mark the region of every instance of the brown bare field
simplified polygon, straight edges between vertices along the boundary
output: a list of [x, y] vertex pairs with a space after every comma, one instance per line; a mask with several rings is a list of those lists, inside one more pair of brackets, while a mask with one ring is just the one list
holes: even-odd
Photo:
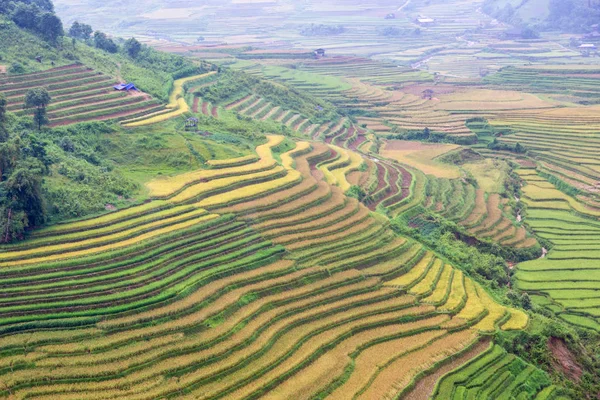
[[440, 178], [444, 178], [455, 179], [460, 177], [460, 171], [456, 166], [448, 164], [444, 164], [436, 160], [436, 158], [451, 151], [458, 149], [461, 146], [448, 144], [431, 144], [412, 141], [394, 140], [387, 140], [380, 152], [384, 157], [392, 159], [402, 163], [410, 165], [422, 171], [426, 174], [430, 174]]

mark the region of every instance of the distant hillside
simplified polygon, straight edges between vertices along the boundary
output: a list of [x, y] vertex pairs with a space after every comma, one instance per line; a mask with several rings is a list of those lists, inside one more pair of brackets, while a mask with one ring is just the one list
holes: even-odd
[[482, 10], [489, 15], [494, 17], [503, 22], [518, 26], [530, 25], [539, 30], [561, 30], [565, 32], [578, 33], [591, 31], [591, 26], [600, 22], [600, 2], [592, 0], [487, 0], [483, 3]]

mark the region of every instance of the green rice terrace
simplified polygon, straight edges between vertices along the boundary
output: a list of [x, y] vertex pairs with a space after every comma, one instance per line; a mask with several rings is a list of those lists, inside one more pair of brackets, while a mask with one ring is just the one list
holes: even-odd
[[600, 5], [582, 0], [466, 0], [270, 1], [236, 0], [195, 4], [189, 3], [35, 1], [0, 2], [0, 399], [138, 399], [591, 400], [600, 397], [600, 90], [599, 34]]

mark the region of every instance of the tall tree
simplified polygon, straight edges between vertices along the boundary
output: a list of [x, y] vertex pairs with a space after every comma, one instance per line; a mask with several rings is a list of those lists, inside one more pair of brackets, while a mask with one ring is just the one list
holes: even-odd
[[95, 47], [106, 51], [110, 53], [118, 53], [118, 47], [112, 39], [108, 38], [106, 34], [100, 31], [96, 31], [94, 34], [94, 39]]
[[81, 23], [75, 21], [72, 25], [69, 31], [69, 36], [78, 39], [86, 40], [90, 39], [93, 31], [91, 26], [87, 24]]
[[25, 97], [25, 109], [29, 109], [34, 108], [34, 121], [38, 127], [38, 130], [41, 130], [42, 125], [46, 124], [48, 120], [46, 116], [46, 108], [51, 101], [51, 96], [45, 88], [35, 88], [28, 91]]
[[58, 38], [64, 35], [64, 32], [62, 22], [57, 16], [51, 13], [46, 12], [39, 17], [39, 21], [38, 28], [43, 37], [47, 40], [51, 42], [56, 42]]
[[[1, 143], [5, 142], [8, 138], [8, 133], [5, 125], [6, 121], [6, 113], [7, 101], [3, 94], [0, 93], [0, 143]], [[0, 181], [1, 179], [1, 173], [0, 175]]]
[[142, 47], [141, 43], [134, 38], [130, 38], [125, 42], [124, 47], [125, 50], [130, 57], [136, 59], [142, 49]]
[[37, 29], [39, 16], [41, 11], [39, 7], [33, 4], [17, 3], [14, 7], [11, 17], [14, 22], [20, 27], [33, 30]]
[[0, 227], [1, 231], [0, 242], [9, 242], [22, 237], [27, 228], [43, 224], [45, 221], [45, 213], [42, 195], [42, 184], [41, 175], [37, 174], [31, 169], [24, 165], [14, 171], [6, 181], [0, 183]]

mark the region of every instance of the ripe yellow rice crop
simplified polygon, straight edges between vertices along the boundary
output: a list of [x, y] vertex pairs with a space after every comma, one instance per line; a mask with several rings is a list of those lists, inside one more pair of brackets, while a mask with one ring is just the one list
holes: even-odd
[[188, 82], [202, 79], [213, 75], [217, 73], [216, 71], [212, 71], [207, 73], [189, 77], [179, 79], [174, 81], [173, 86], [173, 90], [170, 95], [169, 100], [169, 104], [165, 107], [170, 108], [176, 108], [177, 106], [176, 102], [179, 97], [183, 94], [184, 90], [183, 86]]
[[408, 286], [412, 284], [416, 281], [420, 279], [426, 272], [431, 263], [434, 258], [434, 254], [431, 252], [427, 252], [423, 258], [407, 273], [397, 278], [385, 283], [385, 285], [390, 286], [394, 286], [403, 287]]
[[180, 116], [190, 111], [189, 106], [183, 97], [177, 99], [177, 107], [174, 111], [154, 116], [147, 119], [140, 120], [135, 122], [127, 123], [123, 124], [123, 126], [128, 127], [136, 127], [150, 125], [156, 123], [162, 122], [172, 118]]
[[462, 304], [463, 300], [466, 295], [464, 285], [464, 275], [461, 270], [455, 269], [454, 272], [450, 294], [445, 304], [439, 307], [441, 311], [448, 311], [453, 312]]
[[[341, 375], [344, 369], [349, 362], [347, 355], [362, 344], [372, 342], [378, 338], [438, 325], [446, 320], [447, 316], [440, 316], [404, 324], [397, 324], [378, 328], [359, 333], [346, 340], [326, 355], [307, 367], [305, 373], [291, 379], [266, 396], [265, 399], [273, 400], [286, 398], [291, 399], [303, 398], [303, 394], [308, 394], [312, 398], [316, 390], [320, 389], [330, 382], [333, 377]], [[396, 355], [400, 355], [427, 344], [432, 340], [444, 334], [444, 331], [429, 331], [389, 341], [370, 347], [361, 353], [356, 359], [356, 366], [351, 375], [349, 380], [332, 394], [332, 398], [349, 397], [360, 389], [378, 369], [378, 366]], [[417, 309], [413, 308], [411, 314]]]
[[[407, 314], [405, 310], [398, 312], [369, 316], [332, 328], [329, 326], [335, 326], [349, 317], [367, 314], [371, 310], [382, 310], [393, 307], [398, 304], [397, 300], [379, 303], [376, 307], [370, 306], [357, 308], [357, 309], [322, 318], [317, 321], [296, 328], [279, 338], [275, 346], [260, 360], [253, 364], [251, 368], [246, 369], [241, 376], [235, 376], [235, 380], [245, 377], [252, 377], [260, 368], [267, 367], [277, 361], [296, 345], [298, 339], [321, 328], [329, 328], [328, 330], [313, 337], [302, 345], [302, 347], [276, 369], [261, 377], [252, 381], [249, 385], [233, 393], [231, 398], [247, 398], [253, 391], [258, 389], [271, 380], [290, 370], [312, 353], [318, 350], [325, 343], [329, 343], [335, 340], [341, 335], [346, 334], [362, 326], [379, 322], [383, 320], [390, 320], [399, 318]], [[227, 380], [221, 380], [213, 386], [209, 384], [198, 391], [204, 393], [226, 388], [235, 383]], [[378, 337], [378, 330], [374, 329], [369, 336]], [[354, 341], [361, 337], [353, 337]], [[332, 377], [326, 377], [326, 381]], [[313, 378], [319, 379], [318, 375]], [[369, 335], [365, 333], [363, 337]], [[196, 397], [188, 397], [191, 399]]]
[[39, 238], [34, 238], [26, 242], [29, 248], [33, 245], [37, 247], [48, 244], [52, 242], [63, 241], [73, 241], [81, 240], [87, 237], [97, 237], [101, 235], [111, 234], [114, 231], [132, 228], [146, 224], [151, 220], [162, 220], [169, 217], [190, 212], [195, 210], [195, 206], [180, 206], [165, 209], [148, 215], [144, 215], [101, 227], [88, 229], [83, 232], [80, 231], [58, 235], [47, 236]]
[[475, 207], [471, 213], [468, 218], [461, 222], [461, 225], [469, 225], [478, 222], [487, 211], [487, 206], [485, 197], [485, 193], [482, 189], [477, 189], [475, 203]]
[[[145, 184], [148, 189], [151, 196], [156, 197], [165, 197], [173, 194], [179, 191], [188, 185], [203, 180], [215, 179], [225, 176], [230, 176], [238, 174], [247, 174], [252, 171], [260, 171], [276, 164], [270, 149], [280, 144], [285, 139], [281, 136], [269, 135], [266, 143], [255, 148], [259, 158], [257, 162], [247, 165], [218, 169], [195, 171], [178, 175], [173, 177], [157, 178]], [[200, 184], [196, 186], [206, 187], [206, 184]]]
[[409, 290], [409, 293], [416, 295], [423, 295], [431, 291], [433, 286], [434, 285], [443, 266], [443, 261], [439, 259], [436, 259], [433, 264], [430, 268], [426, 276], [416, 285]]
[[[325, 212], [315, 215], [306, 222], [294, 223], [294, 217], [282, 220], [283, 223], [290, 222], [281, 226], [276, 225], [272, 227], [263, 225], [260, 227], [265, 229], [264, 235], [268, 237], [274, 237], [301, 232], [308, 230], [318, 229], [320, 227], [326, 227], [337, 222], [341, 221], [345, 218], [354, 214], [359, 211], [359, 203], [355, 200], [348, 200], [342, 194], [338, 193], [333, 196], [333, 202], [329, 201], [315, 208], [326, 210], [330, 212]], [[342, 207], [336, 207], [336, 211], [331, 211], [330, 208], [335, 201]], [[311, 215], [312, 210], [308, 210], [305, 215]], [[299, 213], [298, 216], [302, 217], [304, 213]]]
[[501, 326], [501, 329], [505, 331], [514, 330], [521, 330], [526, 328], [528, 324], [529, 319], [526, 313], [520, 310], [510, 308], [508, 310], [511, 315], [509, 320]]
[[410, 353], [405, 356], [399, 358], [379, 372], [366, 391], [356, 398], [360, 400], [375, 399], [389, 399], [396, 398], [398, 393], [407, 387], [414, 378], [420, 373], [430, 368], [437, 363], [461, 351], [472, 343], [477, 337], [476, 331], [468, 330], [464, 330], [459, 332], [450, 334], [432, 342], [418, 351]]
[[150, 232], [142, 234], [136, 237], [107, 245], [81, 250], [35, 258], [0, 263], [0, 267], [40, 263], [76, 257], [113, 250], [133, 245], [148, 239], [190, 227], [199, 223], [204, 222], [217, 218], [219, 215], [211, 214], [205, 214], [197, 218], [185, 222], [172, 225]]
[[89, 229], [108, 224], [114, 221], [123, 220], [135, 215], [144, 214], [150, 211], [159, 210], [169, 204], [164, 201], [159, 200], [148, 203], [142, 205], [136, 206], [106, 214], [96, 218], [56, 225], [41, 229], [33, 233], [42, 234], [68, 232], [72, 231]]
[[476, 288], [480, 299], [482, 303], [489, 313], [477, 324], [474, 327], [474, 328], [484, 332], [490, 332], [495, 331], [496, 325], [502, 318], [507, 312], [506, 307], [500, 305], [491, 298], [491, 296], [480, 286], [478, 284]]
[[339, 186], [345, 193], [351, 186], [346, 177], [347, 174], [359, 168], [363, 161], [362, 157], [358, 153], [335, 146], [331, 145], [329, 146], [341, 155], [340, 159], [332, 163], [321, 166], [320, 169], [324, 174], [326, 181], [333, 185]]
[[444, 267], [433, 293], [429, 296], [423, 299], [424, 302], [429, 303], [435, 304], [439, 303], [443, 301], [450, 288], [451, 280], [453, 271], [453, 267], [448, 264], [447, 263]]
[[265, 195], [279, 188], [286, 187], [291, 184], [298, 183], [303, 179], [300, 173], [294, 170], [290, 170], [286, 176], [274, 180], [229, 191], [225, 193], [205, 199], [195, 204], [203, 208], [222, 206], [249, 198], [254, 198], [259, 195]]
[[169, 98], [169, 102], [165, 107], [169, 109], [174, 109], [174, 111], [134, 122], [128, 123], [124, 123], [123, 126], [128, 127], [135, 127], [148, 125], [164, 121], [184, 114], [190, 111], [189, 106], [183, 97], [184, 91], [183, 85], [187, 82], [204, 78], [217, 73], [215, 72], [209, 72], [209, 73], [176, 80], [173, 85], [174, 86]]
[[473, 281], [469, 278], [465, 278], [465, 287], [467, 296], [467, 300], [463, 308], [456, 316], [456, 318], [467, 320], [467, 321], [472, 320], [479, 316], [485, 309], [485, 308], [479, 297]]
[[[405, 305], [412, 300], [409, 296], [355, 308], [349, 307], [356, 301], [364, 301], [379, 295], [375, 292], [354, 296], [346, 297], [338, 301], [324, 301], [330, 298], [334, 298], [376, 285], [377, 279], [372, 279], [334, 290], [330, 290], [325, 294], [312, 296], [281, 307], [277, 307], [262, 313], [251, 321], [229, 341], [222, 342], [204, 349], [199, 349], [194, 352], [171, 357], [167, 363], [162, 363], [150, 368], [135, 372], [129, 376], [119, 381], [124, 384], [133, 383], [131, 390], [143, 394], [144, 398], [157, 398], [166, 388], [159, 388], [160, 392], [149, 394], [145, 392], [144, 382], [142, 381], [164, 373], [175, 366], [184, 367], [226, 351], [236, 344], [249, 340], [255, 332], [262, 326], [273, 321], [277, 316], [287, 314], [287, 318], [281, 319], [271, 325], [270, 329], [262, 333], [261, 340], [251, 342], [248, 346], [218, 364], [217, 368], [221, 369], [228, 365], [232, 366], [239, 362], [238, 358], [254, 351], [264, 345], [263, 340], [268, 340], [284, 328], [296, 321], [340, 307], [349, 309], [341, 313], [334, 314], [329, 317], [337, 320], [362, 313], [372, 314], [383, 307], [393, 307], [399, 305]], [[200, 336], [194, 335], [185, 339], [185, 343], [174, 344], [173, 350], [179, 350], [186, 347], [195, 348], [200, 343], [205, 343], [227, 332], [243, 319], [257, 311], [265, 302], [261, 300], [251, 304], [232, 317], [228, 318], [224, 323]], [[173, 389], [195, 381], [202, 375], [208, 375], [214, 372], [215, 365], [210, 365], [182, 376], [180, 381], [174, 382]], [[111, 371], [115, 372], [126, 367], [132, 363], [128, 359], [123, 362], [116, 362], [109, 368], [97, 366], [105, 371]], [[305, 287], [290, 293], [283, 293], [272, 296], [271, 300], [284, 299], [305, 292]], [[294, 309], [311, 304], [319, 304], [300, 313], [288, 314], [290, 309]], [[170, 349], [157, 349], [161, 353], [168, 354]], [[143, 359], [153, 360], [151, 355], [141, 355]], [[191, 324], [199, 320], [184, 317]], [[324, 285], [322, 280], [313, 289]], [[123, 339], [119, 333], [115, 338]], [[303, 326], [310, 328], [310, 323]], [[131, 332], [124, 332], [125, 336]]]
[[[297, 154], [303, 154], [311, 148], [311, 144], [308, 142], [296, 142], [296, 148], [288, 152], [281, 155], [281, 159], [283, 167], [289, 170], [294, 168], [295, 160], [293, 156]], [[280, 135], [279, 138], [283, 138]], [[270, 146], [273, 147], [275, 146]]]
[[108, 240], [116, 242], [121, 238], [124, 238], [149, 229], [162, 225], [174, 223], [192, 216], [198, 217], [206, 214], [206, 210], [198, 209], [192, 212], [168, 218], [162, 219], [146, 224], [136, 226], [136, 227], [115, 233], [108, 231], [106, 235], [95, 237], [85, 240], [45, 246], [39, 246], [34, 248], [23, 250], [9, 251], [0, 253], [0, 261], [8, 259], [12, 259], [39, 254], [50, 253], [59, 251], [66, 252], [74, 248], [89, 247], [106, 242]]
[[[201, 303], [209, 296], [230, 285], [234, 282], [238, 282], [258, 276], [275, 272], [287, 269], [293, 265], [293, 261], [287, 260], [281, 260], [265, 267], [260, 268], [236, 274], [232, 276], [211, 283], [199, 289], [189, 296], [184, 298], [179, 301], [157, 308], [131, 315], [105, 321], [99, 323], [98, 327], [102, 329], [108, 329], [117, 327], [130, 325], [144, 321], [153, 320], [157, 318], [173, 315]], [[247, 287], [243, 289], [249, 291]], [[285, 276], [289, 279], [290, 276]]]
[[243, 157], [234, 158], [219, 160], [207, 160], [206, 164], [212, 167], [225, 168], [229, 168], [234, 167], [241, 163], [245, 163], [246, 161], [250, 161], [257, 160], [257, 155], [252, 155], [241, 156]]
[[221, 190], [225, 191], [229, 186], [235, 185], [247, 181], [251, 181], [255, 179], [260, 179], [267, 178], [271, 176], [276, 176], [286, 170], [282, 167], [278, 166], [276, 167], [265, 171], [257, 172], [248, 175], [227, 177], [227, 178], [213, 180], [208, 182], [188, 187], [180, 193], [168, 200], [174, 204], [178, 204], [192, 199], [198, 196], [217, 190]]

